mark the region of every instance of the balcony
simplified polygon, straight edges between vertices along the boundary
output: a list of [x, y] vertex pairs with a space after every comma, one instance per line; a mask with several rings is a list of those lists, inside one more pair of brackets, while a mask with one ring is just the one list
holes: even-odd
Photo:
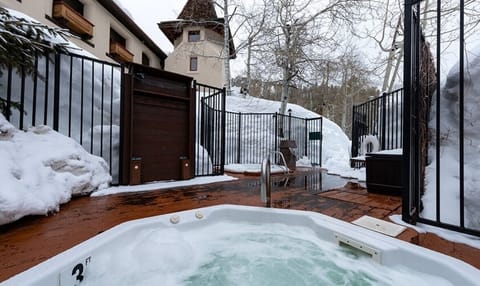
[[110, 54], [115, 57], [121, 61], [126, 62], [133, 62], [134, 55], [130, 52], [121, 44], [117, 42], [112, 42], [110, 45]]
[[69, 5], [62, 1], [56, 1], [53, 5], [53, 18], [59, 21], [66, 26], [72, 31], [84, 37], [89, 38], [93, 37], [93, 29], [94, 25], [86, 19], [79, 13], [69, 6]]

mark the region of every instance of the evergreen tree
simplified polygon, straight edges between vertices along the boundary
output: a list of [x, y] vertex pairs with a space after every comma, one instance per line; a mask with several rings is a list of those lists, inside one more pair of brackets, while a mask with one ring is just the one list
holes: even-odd
[[[58, 41], [58, 37], [71, 36], [66, 30], [51, 27], [37, 22], [33, 22], [24, 18], [13, 15], [6, 9], [0, 6], [0, 77], [4, 71], [11, 67], [18, 72], [23, 71], [27, 75], [31, 75], [35, 74], [35, 57], [37, 54], [54, 52], [63, 52], [68, 53], [67, 46], [68, 44], [66, 40]], [[4, 95], [0, 93], [0, 112], [6, 116], [11, 115], [11, 110], [8, 109], [8, 104]], [[20, 109], [20, 105], [15, 102], [10, 102], [10, 107]]]

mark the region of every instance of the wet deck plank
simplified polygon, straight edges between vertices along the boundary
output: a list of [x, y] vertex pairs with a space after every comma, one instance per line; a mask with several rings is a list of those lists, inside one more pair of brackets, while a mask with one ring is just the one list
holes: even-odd
[[[258, 178], [252, 177], [242, 177], [238, 181], [219, 183], [207, 185], [147, 192], [128, 193], [99, 197], [86, 197], [76, 198], [61, 207], [60, 212], [46, 217], [34, 216], [24, 218], [16, 222], [0, 227], [0, 282], [14, 275], [21, 272], [106, 230], [125, 221], [191, 209], [221, 204], [237, 204], [253, 206], [262, 206], [259, 193]], [[368, 215], [382, 219], [387, 219], [389, 215], [401, 213], [401, 198], [376, 194], [372, 194], [354, 184], [333, 191], [312, 193], [297, 185], [272, 191], [273, 207], [315, 211], [346, 221], [352, 221], [364, 215]], [[460, 258], [480, 268], [480, 250], [473, 248], [454, 244], [441, 248], [436, 238], [421, 236], [411, 229], [399, 236], [401, 239], [429, 247]]]

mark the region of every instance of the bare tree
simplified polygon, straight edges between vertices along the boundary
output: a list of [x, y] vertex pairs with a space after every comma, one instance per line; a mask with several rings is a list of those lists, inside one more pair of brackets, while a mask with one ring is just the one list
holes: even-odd
[[248, 91], [250, 87], [252, 75], [252, 65], [254, 53], [258, 51], [257, 48], [265, 44], [263, 40], [266, 38], [261, 36], [265, 31], [266, 21], [270, 18], [272, 14], [268, 0], [261, 0], [263, 1], [249, 2], [250, 6], [239, 0], [238, 5], [239, 9], [235, 15], [238, 25], [238, 29], [237, 31], [243, 39], [236, 49], [237, 53], [239, 53], [246, 48], [246, 58], [245, 62], [246, 70], [246, 81], [245, 86]]
[[[374, 40], [380, 50], [386, 54], [376, 64], [383, 78], [382, 91], [387, 92], [392, 91], [396, 83], [400, 77], [399, 71], [403, 61], [403, 39], [404, 31], [403, 22], [404, 18], [403, 11], [403, 1], [397, 0], [388, 0], [384, 2], [376, 2], [370, 8], [368, 12], [378, 24], [366, 26], [362, 32], [356, 34], [363, 38]], [[456, 0], [450, 0], [438, 1], [426, 0], [421, 2], [421, 13], [420, 17], [423, 34], [428, 41], [442, 46], [442, 53], [458, 40], [459, 35], [457, 22], [460, 8], [460, 2]], [[465, 38], [471, 37], [478, 33], [480, 24], [480, 6], [476, 0], [464, 0], [465, 10]], [[441, 34], [441, 43], [436, 43], [437, 25], [436, 16], [439, 10], [443, 18], [440, 24]]]
[[269, 0], [273, 14], [265, 29], [265, 46], [259, 52], [263, 60], [262, 64], [269, 69], [271, 73], [278, 74], [278, 80], [281, 85], [281, 103], [279, 114], [286, 114], [287, 105], [289, 101], [291, 88], [306, 85], [311, 85], [318, 81], [315, 70], [329, 57], [335, 54], [333, 51], [343, 39], [338, 32], [344, 28], [352, 25], [360, 16], [357, 7], [369, 1], [352, 0], [319, 1], [311, 0]]
[[344, 47], [342, 55], [338, 58], [337, 67], [338, 71], [341, 76], [341, 87], [342, 91], [341, 94], [342, 102], [337, 106], [342, 107], [341, 128], [348, 133], [351, 129], [350, 120], [353, 103], [356, 96], [360, 95], [360, 93], [369, 87], [368, 71], [360, 59], [360, 55], [356, 46], [352, 44], [348, 44]]

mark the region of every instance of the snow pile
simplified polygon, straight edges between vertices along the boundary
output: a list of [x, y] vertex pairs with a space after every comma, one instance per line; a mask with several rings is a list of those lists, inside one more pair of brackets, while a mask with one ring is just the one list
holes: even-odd
[[196, 158], [195, 175], [212, 174], [213, 172], [213, 164], [210, 156], [205, 148], [197, 142], [196, 141], [195, 146]]
[[107, 165], [103, 159], [89, 154], [78, 144], [73, 140], [58, 133], [46, 126], [33, 127], [25, 132], [16, 129], [0, 113], [0, 160], [1, 164], [0, 173], [0, 225], [8, 223], [27, 215], [44, 215], [53, 211], [58, 211], [59, 205], [69, 201], [72, 195], [89, 193], [107, 187], [111, 179]]
[[[86, 150], [93, 154], [98, 155], [102, 154], [104, 158], [112, 168], [113, 179], [114, 183], [118, 183], [119, 147], [120, 140], [119, 135], [121, 79], [121, 69], [95, 61], [95, 57], [61, 36], [53, 36], [47, 32], [46, 40], [67, 46], [70, 52], [91, 58], [73, 57], [62, 55], [59, 64], [60, 71], [59, 94], [59, 121], [58, 132], [72, 138], [81, 143]], [[9, 121], [14, 124], [20, 121], [20, 115], [24, 116], [24, 126], [29, 127], [32, 121], [38, 124], [39, 118], [43, 118], [45, 112], [38, 107], [48, 105], [53, 102], [54, 92], [46, 79], [50, 78], [53, 82], [52, 71], [54, 62], [52, 57], [39, 56], [36, 61], [37, 67], [37, 72], [35, 76], [27, 76], [23, 82], [20, 73], [14, 71], [10, 79], [5, 72], [0, 78], [0, 86], [7, 87], [10, 80], [11, 94], [11, 101], [22, 102], [25, 114], [14, 111]], [[39, 22], [24, 14], [14, 10], [8, 10], [11, 15], [28, 23], [37, 23]], [[46, 95], [34, 97], [32, 95], [35, 88], [38, 94]], [[21, 98], [22, 88], [26, 91], [25, 98]], [[37, 111], [36, 120], [31, 117], [35, 115], [35, 105]], [[47, 114], [50, 119], [52, 114]], [[88, 111], [92, 110], [92, 115]]]
[[[355, 170], [350, 167], [350, 149], [351, 144], [349, 139], [340, 127], [329, 119], [323, 117], [323, 126], [322, 131], [323, 135], [322, 146], [322, 167], [328, 169], [329, 173], [338, 174], [363, 180], [365, 179], [365, 169]], [[239, 88], [235, 87], [232, 91], [232, 96], [228, 96], [226, 105], [227, 111], [233, 112], [250, 113], [274, 113], [279, 111], [281, 102], [263, 99], [241, 94]], [[316, 118], [322, 116], [295, 104], [288, 104], [287, 109], [292, 109], [292, 116], [303, 118]], [[251, 130], [247, 132], [265, 132], [265, 130]], [[254, 138], [260, 138], [262, 134], [250, 136]], [[242, 142], [242, 146], [248, 145], [248, 142]]]
[[225, 175], [220, 176], [206, 176], [196, 177], [189, 180], [173, 181], [162, 181], [146, 183], [141, 185], [125, 186], [115, 186], [97, 191], [92, 193], [91, 196], [93, 197], [109, 195], [121, 193], [138, 192], [151, 191], [155, 191], [163, 189], [171, 189], [192, 186], [231, 181], [237, 180], [237, 178]]
[[[459, 72], [458, 64], [450, 70], [440, 96], [440, 111], [441, 116], [440, 137], [440, 158], [436, 158], [434, 139], [429, 152], [430, 162], [426, 169], [426, 191], [423, 197], [424, 210], [422, 216], [427, 218], [436, 219], [436, 180], [437, 160], [440, 160], [440, 167], [441, 213], [441, 221], [446, 223], [459, 224], [460, 220], [460, 199], [459, 195], [460, 185], [460, 154], [459, 127], [460, 123], [459, 108], [459, 89], [460, 85]], [[480, 105], [480, 66], [480, 49], [470, 57], [470, 63], [465, 67], [464, 96], [464, 154], [465, 223], [470, 228], [480, 229], [480, 173], [480, 135], [479, 131], [480, 121], [480, 113], [477, 109]], [[433, 102], [430, 127], [435, 135], [436, 124], [435, 117], [437, 103]]]
[[[230, 164], [224, 167], [226, 172], [235, 173], [259, 174], [261, 173], [261, 165], [259, 164]], [[288, 172], [288, 168], [282, 165], [277, 165], [273, 164], [275, 165], [271, 165], [270, 172], [272, 174], [282, 174]]]

